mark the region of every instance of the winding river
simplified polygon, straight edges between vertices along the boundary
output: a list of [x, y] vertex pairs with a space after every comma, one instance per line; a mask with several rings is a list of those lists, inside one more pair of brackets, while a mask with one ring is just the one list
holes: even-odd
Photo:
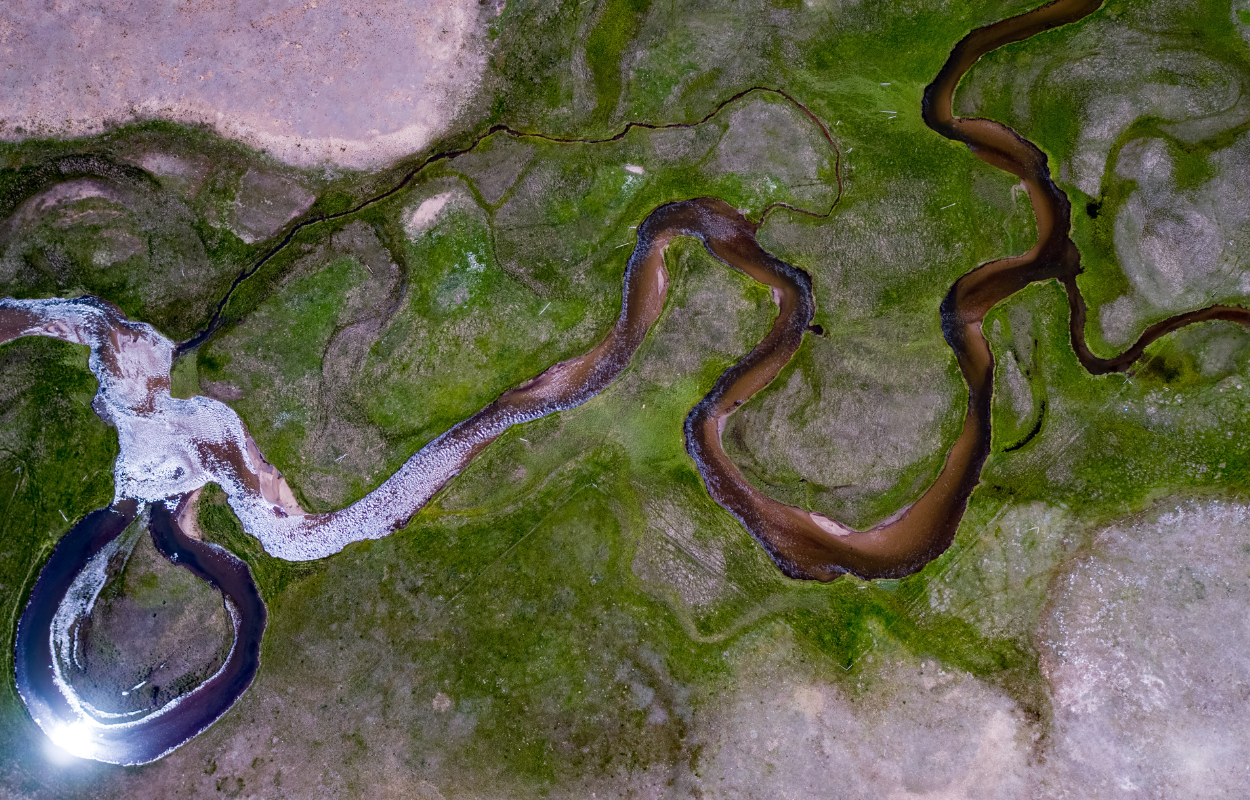
[[[354, 541], [381, 538], [403, 527], [432, 496], [510, 426], [578, 406], [608, 387], [624, 370], [663, 309], [668, 287], [663, 251], [675, 236], [695, 236], [717, 260], [771, 287], [779, 312], [766, 338], [722, 376], [685, 419], [686, 445], [712, 497], [736, 517], [790, 578], [828, 581], [847, 573], [870, 579], [913, 574], [950, 546], [989, 452], [994, 359], [980, 326], [991, 307], [1033, 282], [1057, 278], [1068, 290], [1073, 345], [1084, 367], [1097, 374], [1126, 368], [1158, 337], [1196, 321], [1228, 320], [1250, 327], [1250, 310], [1216, 305], [1155, 324], [1123, 355], [1103, 360], [1091, 354], [1084, 340], [1085, 305], [1076, 283], [1080, 254], [1070, 238], [1070, 202], [1052, 181], [1044, 153], [1000, 122], [953, 117], [950, 101], [961, 78], [985, 52], [1091, 14], [1102, 0], [1059, 0], [1030, 12], [974, 31], [961, 41], [923, 97], [923, 119], [939, 135], [967, 144], [979, 158], [1022, 179], [1037, 218], [1038, 242], [1025, 254], [985, 264], [958, 279], [939, 307], [944, 335], [957, 358], [969, 392], [966, 419], [936, 481], [917, 501], [870, 530], [856, 531], [822, 515], [775, 501], [750, 484], [722, 449], [721, 436], [728, 415], [776, 378], [800, 346], [815, 312], [811, 276], [763, 251], [756, 238], [757, 226], [721, 200], [701, 198], [659, 206], [643, 222], [625, 272], [621, 313], [601, 343], [582, 356], [556, 364], [428, 443], [377, 489], [349, 508], [325, 514], [305, 514], [278, 471], [265, 461], [232, 409], [210, 398], [173, 399], [169, 372], [176, 346], [148, 325], [128, 320], [116, 307], [99, 299], [0, 301], [0, 342], [27, 335], [48, 336], [90, 346], [90, 366], [101, 385], [92, 407], [119, 432], [114, 504], [84, 517], [59, 543], [36, 581], [16, 634], [16, 688], [34, 719], [53, 741], [76, 755], [119, 764], [139, 764], [158, 759], [211, 725], [243, 694], [257, 671], [266, 612], [246, 565], [223, 549], [188, 537], [178, 521], [194, 492], [210, 481], [221, 485], [242, 524], [274, 556], [296, 561], [327, 557]], [[139, 717], [107, 713], [83, 703], [63, 676], [75, 621], [89, 614], [107, 578], [104, 568], [112, 545], [146, 505], [151, 535], [162, 553], [219, 589], [234, 624], [235, 642], [222, 668], [197, 689]]]

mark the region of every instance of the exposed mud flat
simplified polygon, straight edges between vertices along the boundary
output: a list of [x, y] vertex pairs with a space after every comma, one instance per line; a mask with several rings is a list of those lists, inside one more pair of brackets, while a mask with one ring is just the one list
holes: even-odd
[[276, 0], [259, 4], [185, 4], [162, 13], [136, 4], [93, 4], [76, 0], [56, 4], [19, 0], [0, 9], [0, 49], [9, 65], [0, 78], [0, 136], [13, 139], [35, 136], [93, 134], [119, 123], [156, 118], [204, 124], [292, 164], [362, 168], [387, 162], [425, 147], [444, 132], [476, 88], [486, 64], [480, 4], [474, 0], [389, 0], [385, 2], [311, 2]]
[[1104, 531], [1054, 579], [1050, 603], [1038, 636], [1043, 667], [1053, 691], [1056, 757], [1051, 764], [1057, 785], [1082, 786], [1086, 797], [1232, 797], [1250, 794], [1250, 734], [1244, 712], [1250, 693], [1250, 668], [1244, 655], [1250, 644], [1250, 551], [1250, 509], [1235, 503], [1191, 501], [1121, 522]]
[[931, 662], [874, 653], [874, 663], [861, 671], [867, 686], [839, 685], [816, 678], [814, 669], [805, 665], [784, 629], [771, 644], [752, 637], [734, 650], [742, 689], [699, 719], [695, 729], [703, 744], [697, 771], [705, 796], [729, 798], [818, 798], [829, 797], [1005, 799], [1030, 797], [1035, 778], [1031, 765], [1037, 732], [1010, 697], [970, 675]]
[[856, 663], [852, 676], [833, 681], [821, 674], [830, 666], [798, 643], [787, 627], [778, 623], [750, 633], [727, 650], [734, 688], [694, 712], [688, 734], [699, 754], [689, 770], [643, 769], [592, 784], [597, 797], [662, 797], [673, 782], [694, 797], [813, 800], [829, 797], [937, 798], [1236, 798], [1250, 792], [1245, 702], [1250, 693], [1250, 672], [1242, 655], [1250, 644], [1250, 557], [1245, 544], [1250, 533], [1250, 507], [1233, 502], [1189, 500], [1166, 504], [1093, 533], [1091, 541], [1052, 576], [1049, 602], [1033, 620], [1052, 712], [1039, 718], [1007, 693], [962, 670], [916, 657], [894, 647], [886, 637]]

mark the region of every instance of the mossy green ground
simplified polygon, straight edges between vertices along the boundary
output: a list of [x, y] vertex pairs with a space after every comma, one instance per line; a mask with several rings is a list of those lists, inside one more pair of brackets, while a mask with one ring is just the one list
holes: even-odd
[[[1049, 156], [1052, 173], [1072, 201], [1073, 237], [1081, 250], [1085, 273], [1078, 281], [1091, 309], [1087, 336], [1095, 351], [1106, 355], [1123, 348], [1108, 344], [1099, 317], [1103, 307], [1130, 292], [1130, 282], [1117, 253], [1116, 224], [1139, 182], [1124, 175], [1118, 162], [1128, 146], [1161, 139], [1173, 161], [1172, 178], [1177, 195], [1191, 195], [1221, 171], [1215, 158], [1250, 131], [1250, 118], [1238, 102], [1250, 80], [1250, 44], [1232, 23], [1230, 2], [1162, 3], [1148, 7], [1122, 0], [1110, 0], [1080, 25], [1058, 29], [988, 54], [955, 102], [960, 109], [1003, 121], [1035, 143]], [[1176, 313], [1167, 308], [1147, 308], [1133, 320], [1131, 339], [1148, 325]], [[1208, 302], [1245, 303], [1241, 292], [1224, 290], [1209, 297]], [[1162, 97], [1170, 89], [1176, 99], [1134, 102], [1142, 91]], [[1148, 53], [1167, 53], [1167, 59], [1148, 58]], [[1115, 112], [1099, 119], [1105, 108]], [[1087, 133], [1097, 126], [1097, 138]], [[1215, 99], [1227, 94], [1232, 101]]]
[[[856, 697], [888, 690], [870, 657], [931, 659], [1002, 689], [1045, 731], [1050, 704], [1031, 638], [1053, 574], [1096, 526], [1172, 494], [1240, 492], [1250, 471], [1244, 432], [1250, 405], [1249, 345], [1238, 333], [1207, 326], [1158, 342], [1133, 376], [1089, 377], [1072, 356], [1063, 293], [1053, 283], [1028, 288], [986, 320], [997, 359], [1018, 363], [1034, 413], [1012, 408], [1000, 373], [993, 452], [954, 547], [916, 576], [899, 581], [788, 582], [745, 531], [708, 497], [682, 443], [682, 419], [720, 374], [764, 335], [775, 311], [767, 292], [682, 240], [666, 256], [672, 282], [666, 311], [619, 382], [582, 407], [508, 431], [400, 532], [314, 564], [288, 564], [264, 555], [211, 488], [201, 502], [200, 527], [250, 563], [271, 612], [260, 675], [239, 707], [168, 760], [138, 771], [83, 765], [49, 779], [34, 731], [10, 686], [0, 721], [7, 784], [18, 793], [126, 795], [176, 787], [189, 796], [371, 794], [387, 769], [433, 782], [448, 796], [573, 794], [598, 780], [652, 770], [698, 774], [704, 741], [698, 723], [738, 690], [741, 654], [782, 630], [813, 671]], [[731, 418], [725, 444], [751, 480], [775, 496], [868, 527], [916, 498], [933, 479], [962, 423], [966, 394], [936, 312], [951, 283], [979, 263], [1028, 249], [1035, 233], [1027, 200], [1006, 176], [928, 130], [919, 119], [920, 95], [960, 36], [1028, 4], [913, 5], [810, 3], [667, 4], [612, 2], [510, 5], [496, 24], [499, 47], [480, 119], [553, 134], [602, 138], [631, 120], [696, 122], [737, 92], [756, 85], [781, 86], [827, 124], [839, 147], [844, 195], [827, 219], [774, 210], [759, 234], [766, 249], [813, 274], [823, 336], [811, 335], [778, 380]], [[358, 213], [308, 227], [230, 296], [221, 333], [175, 368], [175, 392], [222, 391], [309, 509], [339, 505], [364, 495], [429, 439], [551, 363], [586, 351], [614, 322], [634, 227], [659, 203], [707, 194], [722, 197], [754, 218], [778, 200], [823, 214], [836, 196], [832, 153], [811, 120], [774, 94], [745, 95], [696, 128], [632, 132], [609, 144], [560, 143], [496, 133], [466, 155], [428, 166], [402, 191]], [[115, 438], [86, 405], [94, 388], [81, 348], [26, 340], [1, 349], [6, 404], [0, 487], [10, 497], [0, 592], [9, 633], [40, 562], [73, 520], [108, 501]], [[1034, 97], [1036, 126], [1017, 120], [1006, 89], [978, 111], [1019, 126], [1062, 164], [1077, 130], [1065, 94]], [[1122, 278], [1098, 229], [1119, 209], [1109, 190], [1096, 217], [1076, 215], [1093, 306]], [[340, 186], [306, 179], [321, 195], [308, 214], [342, 210], [380, 177], [358, 176]], [[1064, 59], [1067, 29], [1009, 48], [976, 69], [995, 70], [1037, 47]], [[213, 229], [236, 270], [269, 250]], [[413, 219], [423, 202], [447, 195], [441, 214], [425, 228]], [[1236, 48], [1211, 15], [1203, 49]], [[380, 291], [379, 247], [400, 279], [393, 292]], [[1200, 150], [1183, 148], [1190, 181], [1204, 180]], [[363, 296], [378, 328], [355, 340]], [[210, 309], [198, 308], [166, 333], [190, 333]], [[45, 144], [22, 151], [32, 164], [66, 146]], [[563, 68], [584, 55], [589, 79]], [[1059, 178], [1079, 211], [1090, 201]], [[232, 272], [223, 267], [213, 292], [219, 299]], [[109, 149], [122, 137], [73, 145]], [[127, 309], [160, 324], [159, 310]]]

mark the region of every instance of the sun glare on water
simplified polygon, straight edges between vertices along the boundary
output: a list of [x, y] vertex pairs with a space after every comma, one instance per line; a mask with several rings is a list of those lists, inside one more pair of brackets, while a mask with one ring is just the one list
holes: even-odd
[[59, 725], [47, 733], [55, 747], [52, 751], [52, 755], [62, 757], [67, 755], [82, 758], [92, 758], [97, 750], [97, 743], [94, 739], [91, 726], [85, 722], [81, 721], [70, 724]]

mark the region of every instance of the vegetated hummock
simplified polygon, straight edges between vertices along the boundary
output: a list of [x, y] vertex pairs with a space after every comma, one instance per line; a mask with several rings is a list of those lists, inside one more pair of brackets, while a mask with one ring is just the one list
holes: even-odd
[[[682, 419], [722, 372], [764, 336], [775, 308], [763, 288], [713, 262], [693, 241], [669, 248], [670, 295], [664, 314], [616, 384], [588, 404], [505, 433], [400, 533], [307, 565], [266, 557], [211, 487], [199, 503], [199, 529], [249, 562], [271, 613], [259, 677], [241, 703], [204, 734], [159, 763], [136, 771], [79, 763], [53, 768], [14, 692], [0, 700], [0, 783], [14, 796], [688, 796], [747, 797], [946, 793], [955, 796], [1234, 796], [1245, 791], [1237, 619], [1245, 616], [1247, 419], [1250, 408], [1250, 339], [1232, 326], [1197, 325], [1155, 342], [1131, 375], [1089, 376], [1072, 353], [1063, 288], [1038, 283], [992, 310], [983, 327], [996, 357], [993, 449], [952, 548], [917, 575], [898, 581], [788, 582], [733, 519], [710, 500], [682, 444]], [[751, 481], [772, 496], [866, 528], [916, 498], [931, 483], [959, 429], [967, 398], [937, 313], [949, 285], [978, 264], [1028, 249], [1036, 238], [1027, 198], [1009, 178], [923, 126], [919, 98], [960, 37], [1029, 4], [650, 3], [508, 4], [490, 21], [491, 51], [480, 89], [449, 138], [389, 172], [300, 170], [198, 129], [150, 121], [83, 139], [22, 139], [2, 146], [0, 294], [19, 297], [101, 295], [175, 340], [203, 330], [225, 297], [220, 328], [173, 367], [175, 395], [205, 394], [232, 405], [307, 510], [335, 509], [368, 493], [419, 447], [505, 390], [595, 343], [614, 321], [633, 227], [661, 202], [716, 195], [755, 218], [774, 201], [823, 214], [837, 198], [835, 169], [811, 119], [764, 92], [719, 105], [751, 85], [781, 87], [829, 127], [841, 154], [842, 195], [826, 219], [776, 209], [758, 233], [765, 249], [813, 274], [819, 327], [776, 381], [728, 420], [724, 445]], [[1109, 357], [1159, 319], [1216, 302], [1244, 303], [1248, 230], [1239, 213], [1246, 161], [1247, 10], [1235, 5], [1110, 0], [1089, 18], [987, 55], [959, 86], [956, 113], [998, 119], [1041, 147], [1072, 206], [1093, 350]], [[116, 435], [89, 408], [96, 388], [82, 347], [30, 338], [0, 347], [0, 496], [5, 499], [0, 598], [13, 621], [53, 543], [78, 517], [109, 502]], [[606, 139], [629, 123], [699, 123], [590, 144], [493, 133], [466, 154], [432, 163], [383, 200], [354, 212], [433, 152], [464, 147], [493, 123], [572, 139]], [[160, 630], [172, 633], [201, 608], [189, 594]], [[209, 669], [216, 650], [188, 649], [182, 670]], [[160, 648], [122, 640], [135, 671]], [[124, 576], [116, 608], [151, 601]], [[346, 213], [302, 228], [277, 249], [298, 221]]]

